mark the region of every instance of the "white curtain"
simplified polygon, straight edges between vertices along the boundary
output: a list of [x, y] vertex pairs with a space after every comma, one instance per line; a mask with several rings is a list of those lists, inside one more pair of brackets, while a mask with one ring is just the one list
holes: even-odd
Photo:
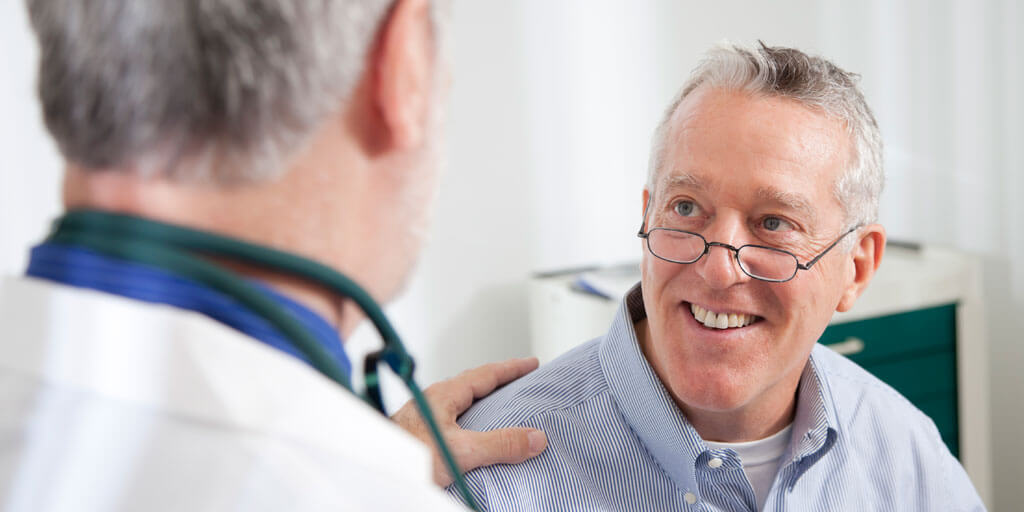
[[[824, 53], [864, 76], [864, 89], [880, 123], [886, 145], [888, 188], [884, 196], [882, 216], [894, 237], [943, 244], [996, 259], [1024, 251], [1024, 216], [1019, 197], [1024, 188], [1022, 169], [1022, 68], [1020, 29], [1023, 9], [1017, 2], [948, 2], [922, 1], [894, 2], [875, 0], [868, 3], [829, 2], [823, 10], [822, 31]], [[1024, 265], [1013, 264], [1006, 277], [1016, 299], [1024, 299]]]

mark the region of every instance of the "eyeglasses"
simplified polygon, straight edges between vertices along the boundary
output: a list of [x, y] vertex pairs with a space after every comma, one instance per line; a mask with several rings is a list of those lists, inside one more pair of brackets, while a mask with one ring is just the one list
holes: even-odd
[[646, 216], [645, 211], [645, 220], [636, 236], [646, 240], [649, 251], [657, 258], [674, 263], [685, 264], [695, 263], [708, 253], [713, 246], [723, 247], [733, 252], [740, 268], [744, 273], [752, 278], [764, 281], [780, 283], [793, 279], [799, 270], [808, 270], [849, 234], [857, 230], [860, 226], [854, 227], [839, 237], [822, 252], [806, 263], [800, 263], [796, 255], [784, 250], [767, 246], [749, 244], [738, 247], [718, 242], [709, 242], [700, 234], [688, 231], [666, 228], [654, 228], [645, 232]]

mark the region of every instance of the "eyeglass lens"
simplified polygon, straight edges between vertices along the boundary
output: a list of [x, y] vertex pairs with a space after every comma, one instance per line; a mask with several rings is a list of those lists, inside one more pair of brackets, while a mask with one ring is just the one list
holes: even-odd
[[[739, 249], [737, 256], [740, 265], [747, 274], [760, 279], [775, 281], [788, 280], [796, 273], [798, 263], [794, 255], [774, 249], [752, 246], [744, 246]], [[693, 263], [700, 259], [704, 252], [706, 245], [705, 240], [698, 236], [688, 233], [660, 228], [655, 228], [648, 233], [648, 246], [652, 253], [660, 258], [679, 263]]]

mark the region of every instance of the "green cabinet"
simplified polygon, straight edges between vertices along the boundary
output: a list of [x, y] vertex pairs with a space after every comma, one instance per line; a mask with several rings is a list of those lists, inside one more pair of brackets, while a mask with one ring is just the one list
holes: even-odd
[[956, 304], [948, 304], [930, 308], [830, 325], [819, 341], [843, 354], [900, 392], [933, 420], [951, 452], [959, 458], [959, 419], [956, 344]]

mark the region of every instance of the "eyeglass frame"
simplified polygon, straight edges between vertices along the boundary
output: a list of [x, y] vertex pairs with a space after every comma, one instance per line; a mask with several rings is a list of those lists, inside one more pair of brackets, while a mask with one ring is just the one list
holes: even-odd
[[[637, 237], [645, 240], [649, 252], [654, 256], [664, 261], [679, 264], [691, 264], [697, 262], [709, 253], [711, 247], [716, 246], [730, 250], [734, 255], [737, 265], [744, 274], [754, 279], [767, 282], [780, 283], [787, 282], [795, 278], [799, 270], [809, 270], [841, 241], [848, 235], [859, 229], [863, 225], [857, 225], [840, 236], [818, 255], [805, 263], [800, 263], [798, 256], [786, 250], [774, 247], [754, 244], [745, 244], [739, 247], [719, 242], [709, 242], [701, 234], [689, 231], [671, 228], [657, 227], [645, 231], [647, 213], [653, 198], [649, 196], [641, 226], [637, 233]], [[740, 262], [739, 251], [747, 247], [766, 249], [788, 255], [794, 259], [796, 266], [791, 276], [785, 279], [770, 279], [753, 275], [745, 269], [744, 265]], [[704, 249], [695, 259], [687, 262], [672, 260], [656, 254], [650, 244], [650, 233], [656, 230], [668, 231], [687, 234], [695, 236], [704, 242]]]

